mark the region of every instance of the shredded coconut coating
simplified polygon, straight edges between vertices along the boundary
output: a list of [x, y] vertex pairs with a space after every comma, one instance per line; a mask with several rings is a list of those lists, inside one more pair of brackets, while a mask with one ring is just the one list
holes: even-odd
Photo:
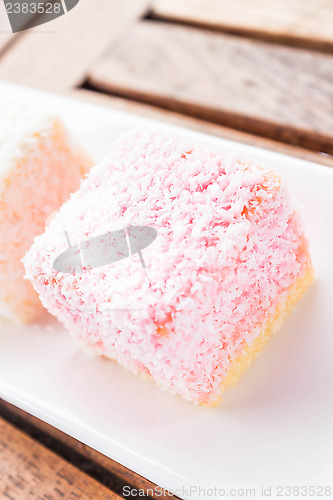
[[[219, 398], [221, 384], [244, 342], [250, 345], [260, 333], [260, 326], [274, 311], [279, 301], [285, 298], [291, 286], [310, 264], [307, 246], [297, 212], [290, 201], [285, 185], [274, 171], [255, 163], [237, 159], [234, 155], [196, 143], [193, 139], [148, 130], [131, 132], [122, 136], [113, 146], [109, 157], [93, 169], [43, 234], [35, 238], [34, 244], [24, 259], [26, 277], [30, 279], [44, 306], [70, 329], [74, 336], [97, 353], [115, 360], [135, 372], [147, 373], [162, 387], [195, 402], [211, 404]], [[63, 229], [68, 232], [72, 246], [86, 239], [129, 225], [146, 225], [157, 229], [157, 239], [142, 252], [147, 268], [142, 267], [137, 254], [118, 262], [78, 274], [63, 274], [52, 269], [55, 258], [68, 247]]]
[[10, 101], [0, 100], [0, 318], [18, 323], [30, 322], [42, 309], [39, 300], [29, 282], [23, 280], [24, 270], [21, 259], [32, 244], [34, 236], [43, 232], [46, 218], [69, 198], [69, 193], [74, 191], [79, 187], [81, 178], [93, 163], [73, 139], [60, 119], [53, 115], [25, 104], [18, 100]]

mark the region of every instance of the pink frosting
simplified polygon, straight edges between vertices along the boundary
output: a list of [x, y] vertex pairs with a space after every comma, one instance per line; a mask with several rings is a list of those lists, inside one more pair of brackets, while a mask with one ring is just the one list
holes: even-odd
[[[307, 247], [297, 213], [288, 196], [285, 186], [274, 172], [257, 164], [240, 160], [233, 155], [196, 143], [191, 139], [175, 137], [155, 131], [135, 131], [121, 137], [113, 146], [109, 157], [93, 169], [81, 187], [61, 209], [44, 234], [38, 236], [24, 259], [26, 274], [39, 294], [43, 305], [72, 331], [73, 335], [97, 352], [116, 360], [132, 370], [149, 373], [159, 385], [196, 402], [212, 402], [218, 397], [220, 385], [243, 342], [251, 344], [260, 332], [260, 325], [273, 311], [293, 283], [305, 270], [309, 262]], [[67, 248], [64, 228], [69, 233], [72, 244], [128, 225], [145, 225], [154, 227], [158, 234], [156, 240], [142, 252], [148, 269], [143, 269], [137, 254], [119, 262], [74, 275], [58, 273], [52, 267], [54, 259]]]

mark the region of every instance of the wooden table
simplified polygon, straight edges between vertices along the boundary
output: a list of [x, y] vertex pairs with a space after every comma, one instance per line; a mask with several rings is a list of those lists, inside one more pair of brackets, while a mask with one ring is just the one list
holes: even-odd
[[[98, 103], [227, 138], [333, 166], [333, 3], [329, 0], [212, 0], [80, 0], [79, 4], [67, 14], [45, 25], [13, 35], [2, 5], [0, 15], [0, 78]], [[120, 499], [125, 485], [143, 489], [154, 488], [150, 482], [57, 430], [5, 402], [0, 400], [0, 498], [15, 500], [34, 499]]]

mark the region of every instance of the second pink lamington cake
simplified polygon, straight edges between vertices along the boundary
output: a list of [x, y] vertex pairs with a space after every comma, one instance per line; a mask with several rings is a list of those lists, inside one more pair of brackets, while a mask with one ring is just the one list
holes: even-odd
[[[241, 161], [227, 153], [198, 143], [192, 139], [152, 131], [134, 132], [121, 137], [114, 145], [108, 158], [93, 169], [78, 191], [63, 206], [44, 234], [38, 236], [24, 259], [26, 277], [30, 279], [44, 306], [69, 328], [76, 338], [99, 354], [115, 360], [133, 371], [148, 374], [163, 388], [198, 403], [212, 404], [218, 401], [225, 387], [237, 379], [297, 301], [313, 277], [308, 248], [297, 212], [290, 200], [285, 185], [274, 171], [249, 161]], [[75, 245], [97, 236], [129, 226], [148, 226], [157, 230], [157, 238], [142, 252], [146, 268], [142, 267], [138, 253], [113, 263], [73, 274], [56, 271], [53, 266], [55, 259], [71, 245]]]

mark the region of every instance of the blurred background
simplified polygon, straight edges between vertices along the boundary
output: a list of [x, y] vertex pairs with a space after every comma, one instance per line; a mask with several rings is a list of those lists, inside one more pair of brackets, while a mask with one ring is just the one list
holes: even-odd
[[[298, 154], [311, 151], [333, 154], [333, 0], [67, 0], [60, 6], [64, 14], [44, 24], [12, 34], [6, 9], [14, 9], [17, 3], [0, 5], [0, 79], [92, 100], [118, 108], [178, 123], [226, 137], [276, 149], [282, 144], [298, 146]], [[321, 155], [320, 161], [328, 163], [330, 159]]]

